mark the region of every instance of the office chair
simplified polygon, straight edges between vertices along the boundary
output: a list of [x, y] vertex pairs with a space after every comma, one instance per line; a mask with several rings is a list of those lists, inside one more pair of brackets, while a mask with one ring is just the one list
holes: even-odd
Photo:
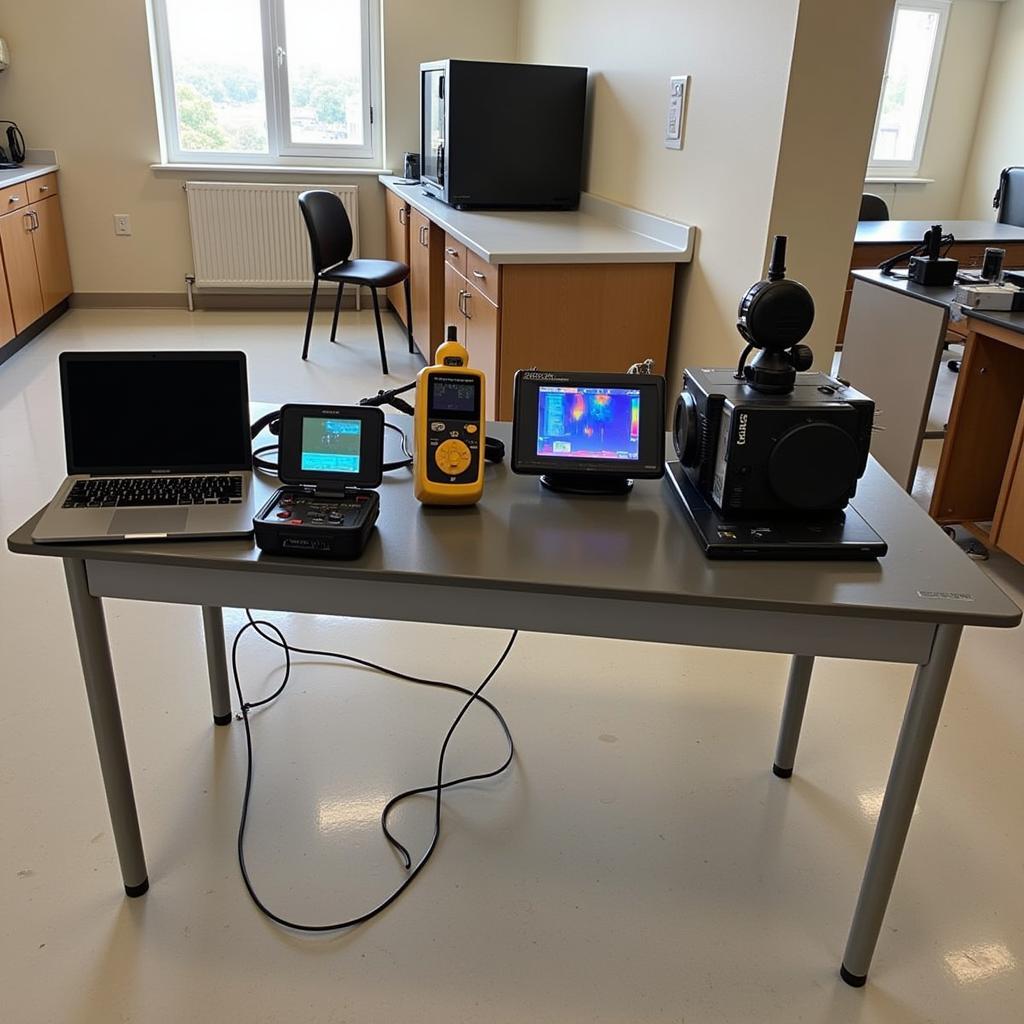
[[414, 347], [409, 269], [406, 263], [379, 259], [350, 259], [353, 242], [351, 225], [341, 199], [333, 193], [322, 190], [309, 190], [299, 194], [298, 201], [310, 239], [314, 275], [306, 326], [302, 358], [307, 359], [319, 281], [337, 282], [338, 288], [333, 317], [330, 341], [335, 342], [341, 299], [345, 283], [350, 282], [359, 287], [365, 285], [371, 288], [383, 375], [389, 374], [377, 289], [404, 283], [409, 351], [414, 353]]
[[997, 211], [996, 222], [1024, 228], [1024, 166], [1007, 167], [1001, 171], [999, 183], [993, 199], [993, 206]]
[[886, 221], [890, 219], [888, 206], [882, 197], [874, 194], [864, 193], [861, 199], [858, 221]]

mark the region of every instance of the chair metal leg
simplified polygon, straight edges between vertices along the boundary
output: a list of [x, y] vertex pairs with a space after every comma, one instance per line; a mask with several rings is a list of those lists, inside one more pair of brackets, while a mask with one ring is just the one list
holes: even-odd
[[412, 355], [416, 350], [414, 339], [412, 313], [411, 286], [410, 277], [407, 275], [403, 283], [406, 309], [406, 320], [409, 351]]
[[330, 339], [332, 343], [336, 341], [336, 334], [340, 308], [344, 287], [344, 281], [339, 281], [333, 317]]
[[381, 320], [377, 290], [375, 287], [371, 287], [371, 293], [372, 297], [378, 337], [380, 352], [382, 372], [385, 376], [389, 374], [385, 345], [383, 329]]
[[306, 326], [305, 336], [302, 357], [303, 361], [307, 359], [316, 301], [318, 288], [319, 278], [314, 276], [311, 294]]

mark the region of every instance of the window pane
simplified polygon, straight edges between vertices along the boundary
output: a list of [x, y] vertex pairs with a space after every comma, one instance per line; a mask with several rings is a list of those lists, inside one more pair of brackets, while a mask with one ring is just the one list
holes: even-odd
[[290, 138], [293, 143], [347, 145], [363, 145], [362, 33], [360, 0], [284, 0], [290, 123]]
[[938, 26], [939, 14], [934, 11], [898, 9], [891, 41], [887, 76], [883, 92], [878, 127], [872, 154], [872, 160], [912, 160], [915, 153]]
[[268, 153], [268, 143], [264, 84], [262, 32], [259, 0], [166, 0], [168, 25], [180, 147], [185, 152]]

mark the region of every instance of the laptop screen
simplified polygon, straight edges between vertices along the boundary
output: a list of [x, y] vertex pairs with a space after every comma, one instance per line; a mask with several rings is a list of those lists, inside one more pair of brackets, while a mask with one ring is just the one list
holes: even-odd
[[240, 352], [153, 352], [147, 353], [62, 353], [60, 363], [68, 473], [127, 474], [163, 470], [174, 472], [210, 472], [251, 469], [251, 450], [245, 355]]

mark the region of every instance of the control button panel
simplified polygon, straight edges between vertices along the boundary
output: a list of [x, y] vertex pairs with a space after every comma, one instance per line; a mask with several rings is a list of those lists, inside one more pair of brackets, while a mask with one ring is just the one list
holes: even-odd
[[455, 419], [449, 419], [442, 421], [430, 420], [427, 441], [430, 456], [426, 461], [427, 479], [440, 483], [469, 483], [477, 478], [481, 457], [480, 444], [479, 424]]

